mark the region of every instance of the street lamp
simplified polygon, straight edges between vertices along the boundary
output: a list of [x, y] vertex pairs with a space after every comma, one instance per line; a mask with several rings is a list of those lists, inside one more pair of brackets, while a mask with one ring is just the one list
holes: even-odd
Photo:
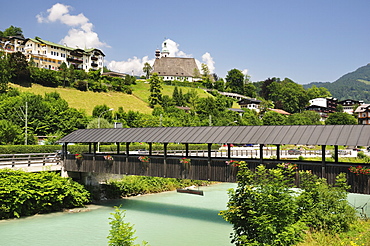
[[[107, 110], [106, 110], [101, 113], [100, 114], [98, 118], [98, 128], [100, 128], [100, 119], [103, 114], [109, 111], [111, 111], [115, 109], [111, 108]], [[97, 151], [100, 152], [100, 142], [98, 142], [98, 144]]]
[[99, 116], [98, 119], [98, 128], [100, 128], [100, 119], [103, 114], [109, 111], [111, 111], [115, 109], [111, 108], [107, 110], [102, 112]]

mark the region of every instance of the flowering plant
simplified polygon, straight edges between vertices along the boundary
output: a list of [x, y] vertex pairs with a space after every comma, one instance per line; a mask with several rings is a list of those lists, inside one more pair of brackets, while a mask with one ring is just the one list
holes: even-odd
[[179, 160], [181, 164], [187, 164], [191, 162], [191, 159], [189, 159], [185, 157]]
[[281, 168], [289, 169], [293, 169], [294, 170], [298, 169], [298, 168], [297, 164], [287, 163], [283, 163], [276, 165]]
[[228, 161], [225, 162], [225, 163], [230, 166], [235, 167], [239, 167], [240, 165], [240, 161], [230, 160]]
[[358, 175], [362, 174], [366, 175], [370, 175], [370, 168], [364, 167], [360, 165], [356, 167], [352, 166], [349, 169], [350, 172], [355, 174]]
[[78, 159], [83, 159], [83, 155], [81, 154], [75, 154], [75, 158]]
[[150, 158], [147, 156], [141, 156], [137, 158], [142, 162], [149, 162]]
[[105, 158], [103, 159], [108, 160], [113, 160], [113, 157], [111, 155], [107, 155], [103, 157]]

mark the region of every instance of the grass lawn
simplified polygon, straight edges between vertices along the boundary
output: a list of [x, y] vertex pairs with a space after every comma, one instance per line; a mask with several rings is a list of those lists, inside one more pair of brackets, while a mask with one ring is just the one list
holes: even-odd
[[136, 96], [123, 93], [119, 92], [115, 92], [99, 93], [89, 91], [85, 92], [76, 89], [70, 88], [66, 88], [58, 87], [60, 88], [45, 87], [37, 84], [33, 84], [32, 87], [23, 87], [16, 85], [11, 84], [11, 87], [18, 88], [22, 92], [28, 92], [44, 96], [45, 93], [58, 92], [64, 100], [68, 102], [69, 106], [73, 108], [85, 110], [88, 115], [92, 115], [92, 112], [95, 106], [105, 104], [109, 107], [115, 109], [113, 110], [118, 110], [118, 107], [122, 107], [126, 112], [130, 110], [137, 111], [144, 113], [149, 114], [153, 111], [148, 105], [148, 104]]
[[[150, 87], [149, 83], [144, 81], [138, 81], [137, 80], [136, 85], [132, 85], [133, 90], [133, 94], [142, 100], [148, 103], [148, 99], [150, 94], [150, 90], [149, 92]], [[202, 89], [197, 88], [185, 87], [177, 87], [182, 90], [183, 94], [187, 94], [190, 90], [194, 89], [198, 94], [200, 98], [211, 96], [210, 94], [206, 92]], [[162, 93], [163, 95], [167, 95], [172, 97], [173, 91], [175, 87], [176, 86], [166, 85], [162, 85]]]
[[[137, 81], [137, 85], [132, 85], [133, 94], [131, 95], [119, 92], [104, 92], [98, 93], [89, 91], [85, 92], [72, 88], [65, 88], [61, 87], [55, 88], [42, 86], [37, 84], [33, 84], [32, 87], [23, 87], [12, 83], [10, 86], [18, 89], [22, 92], [28, 92], [44, 96], [45, 93], [58, 92], [63, 99], [67, 101], [69, 106], [73, 108], [84, 110], [88, 115], [92, 115], [92, 112], [95, 106], [100, 105], [105, 105], [116, 110], [121, 106], [126, 112], [130, 110], [136, 111], [147, 114], [151, 114], [152, 110], [148, 105], [148, 100], [150, 93], [149, 89], [150, 87], [149, 83], [142, 81]], [[200, 98], [204, 98], [212, 95], [199, 88], [183, 87], [178, 87], [184, 94], [193, 89], [197, 92]], [[167, 95], [172, 97], [174, 86], [167, 85], [163, 85], [162, 95]], [[233, 108], [240, 108], [238, 104], [234, 101]]]
[[358, 220], [358, 222], [354, 224], [348, 232], [333, 235], [331, 234], [326, 234], [322, 232], [311, 233], [307, 232], [304, 242], [297, 244], [297, 246], [342, 246], [340, 245], [347, 246], [370, 246], [370, 220]]

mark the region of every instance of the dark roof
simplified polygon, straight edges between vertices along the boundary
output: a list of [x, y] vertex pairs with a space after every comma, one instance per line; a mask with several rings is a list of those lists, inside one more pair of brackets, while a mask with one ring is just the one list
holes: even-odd
[[370, 125], [298, 125], [296, 126], [220, 126], [198, 127], [168, 127], [146, 128], [116, 128], [94, 129], [80, 129], [64, 137], [57, 142], [62, 143], [75, 143], [118, 142], [122, 143], [127, 142], [145, 142], [152, 143], [156, 142], [163, 143], [224, 143], [247, 144], [251, 143], [256, 144], [292, 144], [315, 145], [336, 145], [359, 146], [370, 146]]
[[259, 104], [263, 101], [251, 98], [245, 98], [241, 100], [237, 103], [242, 104], [250, 104], [252, 103]]

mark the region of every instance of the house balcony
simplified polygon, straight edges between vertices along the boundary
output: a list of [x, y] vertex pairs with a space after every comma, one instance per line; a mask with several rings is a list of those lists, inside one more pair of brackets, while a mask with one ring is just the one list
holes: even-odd
[[92, 55], [91, 60], [96, 61], [98, 60], [98, 57], [93, 56]]
[[99, 65], [96, 63], [91, 63], [92, 68], [93, 67], [97, 67]]
[[79, 52], [73, 51], [70, 52], [70, 53], [72, 56], [83, 57], [83, 54]]
[[82, 63], [83, 61], [83, 59], [79, 59], [74, 57], [67, 57], [67, 61], [72, 62], [78, 63]]

